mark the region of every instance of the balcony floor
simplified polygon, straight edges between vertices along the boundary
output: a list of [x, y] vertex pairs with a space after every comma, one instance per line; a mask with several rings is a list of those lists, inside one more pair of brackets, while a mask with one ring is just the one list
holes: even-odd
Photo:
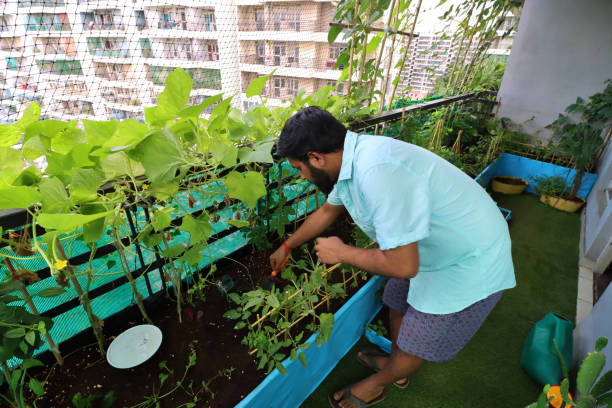
[[[499, 205], [512, 211], [512, 219], [510, 223], [517, 288], [507, 291], [479, 331], [454, 360], [443, 363], [426, 363], [411, 379], [411, 384], [404, 391], [388, 385], [386, 400], [376, 406], [381, 408], [400, 407], [436, 408], [443, 407], [464, 408], [485, 407], [510, 408], [523, 407], [536, 400], [543, 388], [530, 378], [518, 365], [524, 340], [533, 324], [550, 311], [562, 314], [573, 322], [575, 318], [578, 274], [578, 246], [580, 231], [580, 215], [561, 212], [541, 204], [535, 196], [524, 194], [520, 196], [494, 196]], [[372, 373], [356, 361], [357, 349], [362, 345], [371, 345], [363, 337], [301, 407], [303, 408], [328, 407], [327, 394], [359, 380]]]

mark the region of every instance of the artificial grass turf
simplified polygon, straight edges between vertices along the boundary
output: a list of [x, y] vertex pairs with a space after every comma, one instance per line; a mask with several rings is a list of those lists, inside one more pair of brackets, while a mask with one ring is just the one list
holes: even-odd
[[[536, 400], [543, 387], [525, 374], [519, 364], [523, 342], [533, 324], [550, 311], [555, 311], [573, 321], [575, 317], [578, 273], [578, 249], [580, 229], [580, 215], [560, 212], [540, 203], [536, 196], [525, 194], [518, 196], [494, 195], [499, 206], [512, 210], [510, 232], [512, 239], [512, 250], [517, 286], [505, 292], [501, 299], [478, 332], [454, 360], [443, 363], [426, 362], [412, 377], [410, 385], [403, 391], [391, 386], [386, 387], [387, 399], [376, 406], [381, 408], [402, 407], [428, 408], [453, 407], [514, 408], [523, 407]], [[362, 338], [339, 363], [333, 371], [304, 403], [302, 408], [320, 408], [329, 406], [327, 399], [328, 394], [348, 384], [357, 382], [372, 373], [356, 361], [357, 348], [370, 343]]]

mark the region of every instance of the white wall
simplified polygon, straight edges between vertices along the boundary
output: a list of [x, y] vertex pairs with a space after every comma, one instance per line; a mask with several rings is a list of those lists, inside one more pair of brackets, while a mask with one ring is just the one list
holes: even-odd
[[598, 179], [588, 197], [585, 211], [583, 235], [583, 252], [581, 255], [587, 258], [588, 262], [593, 262], [593, 268], [595, 273], [603, 273], [608, 262], [604, 261], [605, 256], [604, 252], [609, 245], [612, 239], [612, 201], [606, 198], [610, 196], [606, 189], [612, 189], [612, 144], [609, 144], [604, 154], [598, 164], [597, 172], [598, 174]]
[[570, 104], [574, 102], [578, 96], [585, 98], [603, 89], [605, 80], [612, 77], [612, 24], [609, 19], [612, 14], [612, 0], [525, 0], [517, 32], [503, 79], [498, 95], [501, 99], [499, 115], [509, 117], [519, 124], [534, 116], [533, 120], [525, 124], [526, 130], [542, 139], [548, 138], [551, 133], [543, 127], [549, 124]]
[[612, 369], [612, 327], [610, 315], [612, 311], [612, 285], [609, 285], [604, 293], [595, 305], [592, 311], [587, 317], [574, 331], [574, 357], [575, 363], [581, 363], [588, 353], [593, 351], [596, 340], [600, 337], [607, 337], [609, 341], [608, 345], [602, 352], [606, 357], [606, 364], [602, 372], [604, 373]]

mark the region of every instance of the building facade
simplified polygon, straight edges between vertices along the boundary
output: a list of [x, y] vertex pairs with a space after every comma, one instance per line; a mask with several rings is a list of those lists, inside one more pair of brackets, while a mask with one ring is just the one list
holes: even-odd
[[201, 0], [197, 2], [181, 0], [136, 0], [129, 3], [117, 0], [20, 0], [6, 2], [0, 24], [0, 80], [3, 86], [0, 102], [0, 122], [16, 121], [31, 100], [41, 104], [43, 117], [65, 120], [80, 118], [97, 120], [135, 118], [143, 120], [143, 108], [156, 105], [156, 97], [163, 89], [166, 76], [179, 66], [189, 73], [194, 83], [190, 103], [197, 103], [206, 97], [221, 93], [233, 97], [234, 106], [244, 109], [261, 101], [257, 98], [246, 99], [246, 88], [253, 78], [276, 71], [263, 92], [270, 105], [279, 105], [302, 90], [311, 93], [328, 84], [335, 84], [342, 72], [334, 66], [338, 55], [347, 46], [344, 42], [328, 45], [327, 34], [336, 7], [332, 1]]

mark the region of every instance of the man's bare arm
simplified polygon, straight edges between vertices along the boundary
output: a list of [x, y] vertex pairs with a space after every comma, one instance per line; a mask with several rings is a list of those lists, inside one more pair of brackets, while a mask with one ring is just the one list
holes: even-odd
[[383, 250], [376, 248], [370, 249], [358, 248], [345, 244], [337, 237], [330, 237], [328, 238], [318, 238], [315, 247], [318, 256], [321, 261], [328, 264], [341, 262], [349, 264], [374, 274], [390, 277], [406, 279], [414, 277], [418, 272], [419, 261], [418, 246], [417, 242], [387, 250]]

